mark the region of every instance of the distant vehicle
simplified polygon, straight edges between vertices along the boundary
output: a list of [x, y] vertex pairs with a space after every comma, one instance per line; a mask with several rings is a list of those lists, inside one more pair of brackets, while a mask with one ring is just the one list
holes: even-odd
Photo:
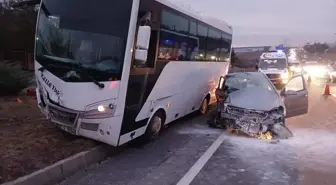
[[316, 78], [330, 80], [328, 79], [332, 79], [332, 74], [334, 74], [334, 70], [331, 66], [331, 65], [326, 64], [322, 63], [319, 63], [315, 61], [310, 61], [312, 62], [306, 62], [303, 67], [304, 73]]
[[336, 66], [334, 65], [329, 65], [328, 68], [329, 80], [330, 78], [331, 82], [335, 83], [336, 81]]
[[281, 51], [277, 52], [270, 52], [264, 53], [260, 56], [260, 60], [258, 65], [258, 69], [259, 71], [264, 73], [271, 81], [274, 85], [282, 87], [283, 85], [287, 83], [289, 78], [290, 78], [289, 67], [287, 57], [285, 53]]
[[289, 63], [289, 71], [294, 74], [301, 74], [303, 70], [301, 64], [298, 62], [291, 62], [293, 63]]
[[305, 85], [304, 79], [302, 75], [294, 76], [279, 93], [277, 90], [265, 74], [258, 72], [243, 72], [241, 73], [232, 73], [222, 77], [216, 90], [217, 102], [218, 100], [217, 110], [209, 121], [208, 124], [215, 127], [220, 126], [227, 128], [231, 128], [235, 130], [239, 130], [249, 135], [254, 136], [264, 133], [269, 132], [280, 138], [284, 138], [292, 136], [285, 123], [285, 118], [306, 114], [308, 111], [308, 92]]
[[308, 75], [312, 73], [314, 73], [314, 69], [319, 66], [319, 63], [316, 61], [308, 61], [304, 63], [303, 62], [302, 68], [304, 73], [308, 74]]

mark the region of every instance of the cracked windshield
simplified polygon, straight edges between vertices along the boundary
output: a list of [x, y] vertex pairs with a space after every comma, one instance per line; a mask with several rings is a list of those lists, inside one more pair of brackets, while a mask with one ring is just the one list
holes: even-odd
[[29, 185], [237, 185], [336, 185], [336, 155], [336, 57], [336, 0], [286, 0], [267, 2], [263, 0], [248, 1], [244, 0], [122, 0], [0, 0], [0, 185], [18, 184]]

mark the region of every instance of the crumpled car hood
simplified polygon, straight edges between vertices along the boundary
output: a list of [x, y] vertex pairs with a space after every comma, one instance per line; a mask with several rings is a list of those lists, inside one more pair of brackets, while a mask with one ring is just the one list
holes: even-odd
[[268, 111], [272, 109], [281, 105], [281, 98], [274, 92], [267, 89], [264, 89], [260, 87], [250, 87], [252, 88], [248, 88], [240, 90], [235, 91], [229, 94], [228, 99], [229, 97], [229, 105], [231, 105], [237, 107], [249, 109], [260, 110]]

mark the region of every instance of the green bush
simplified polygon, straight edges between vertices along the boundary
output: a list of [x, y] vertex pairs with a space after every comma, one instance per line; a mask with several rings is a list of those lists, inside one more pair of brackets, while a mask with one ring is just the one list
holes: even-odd
[[0, 95], [16, 95], [21, 92], [24, 88], [27, 88], [30, 84], [32, 79], [32, 75], [30, 72], [23, 70], [21, 64], [18, 62], [8, 61], [4, 61], [6, 62], [0, 62]]

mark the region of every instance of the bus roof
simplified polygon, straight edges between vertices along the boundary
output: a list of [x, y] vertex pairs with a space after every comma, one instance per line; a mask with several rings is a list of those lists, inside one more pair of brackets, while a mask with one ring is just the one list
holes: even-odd
[[226, 22], [213, 17], [205, 16], [203, 16], [189, 10], [182, 8], [177, 5], [173, 3], [168, 0], [155, 0], [158, 2], [169, 7], [178, 11], [184, 14], [194, 18], [205, 23], [210, 25], [218, 29], [226, 32], [230, 34], [232, 34], [232, 27]]

